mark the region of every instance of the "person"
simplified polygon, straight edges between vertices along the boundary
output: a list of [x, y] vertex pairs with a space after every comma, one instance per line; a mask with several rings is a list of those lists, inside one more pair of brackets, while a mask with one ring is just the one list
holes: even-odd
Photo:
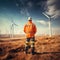
[[[26, 35], [26, 45], [25, 46], [26, 50], [25, 50], [27, 55], [29, 47], [29, 44], [32, 49], [32, 54], [34, 54], [34, 49], [35, 49], [34, 45], [35, 41], [35, 35], [37, 30], [36, 25], [32, 22], [32, 18], [30, 17], [28, 17], [28, 21], [25, 25], [24, 27], [24, 31]], [[30, 43], [31, 40], [31, 45]]]

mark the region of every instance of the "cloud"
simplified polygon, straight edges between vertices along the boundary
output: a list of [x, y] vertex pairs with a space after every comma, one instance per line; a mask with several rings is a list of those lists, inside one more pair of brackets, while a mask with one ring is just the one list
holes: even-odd
[[33, 5], [33, 4], [30, 0], [27, 4], [27, 5], [30, 9]]
[[27, 9], [22, 8], [20, 11], [21, 14], [26, 16], [29, 17], [30, 15], [30, 14]]
[[38, 20], [37, 22], [43, 25], [47, 25], [49, 23], [43, 20]]
[[[30, 16], [30, 14], [27, 7], [26, 8], [24, 0], [20, 0], [18, 1], [22, 3], [18, 4], [20, 3], [16, 3], [16, 5], [19, 9], [19, 12], [23, 15], [28, 16], [26, 17]], [[31, 6], [31, 2], [29, 2], [28, 5]]]
[[60, 0], [47, 0], [46, 5], [46, 6], [45, 10], [46, 8], [45, 12], [50, 15], [53, 16], [54, 14], [55, 18], [60, 17], [60, 2], [59, 4]]
[[47, 5], [51, 5], [55, 3], [57, 1], [55, 0], [47, 0]]
[[19, 5], [17, 2], [16, 4], [17, 8]]

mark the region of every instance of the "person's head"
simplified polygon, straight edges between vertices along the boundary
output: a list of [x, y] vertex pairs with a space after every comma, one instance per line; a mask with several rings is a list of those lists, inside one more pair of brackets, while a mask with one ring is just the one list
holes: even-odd
[[28, 21], [31, 22], [32, 22], [32, 18], [30, 17], [28, 17]]

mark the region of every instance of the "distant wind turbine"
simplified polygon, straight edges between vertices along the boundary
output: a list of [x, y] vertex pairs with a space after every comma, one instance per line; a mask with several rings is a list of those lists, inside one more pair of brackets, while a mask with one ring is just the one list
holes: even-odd
[[51, 16], [45, 13], [42, 14], [45, 15], [49, 20], [49, 36], [51, 37], [52, 36], [52, 32], [51, 23], [51, 18], [54, 18], [55, 16], [56, 15], [52, 16]]
[[11, 23], [10, 34], [11, 34], [10, 37], [13, 37], [14, 35], [14, 26], [19, 26], [12, 20], [11, 19], [12, 25]]

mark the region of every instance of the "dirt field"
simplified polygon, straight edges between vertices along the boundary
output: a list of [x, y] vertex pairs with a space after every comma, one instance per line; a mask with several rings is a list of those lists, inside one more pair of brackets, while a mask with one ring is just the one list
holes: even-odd
[[[25, 54], [25, 50], [24, 52], [25, 48], [24, 49], [25, 39], [26, 41], [25, 37], [17, 38], [0, 38], [0, 60], [60, 60], [60, 35], [58, 36], [53, 36], [50, 38], [46, 36], [40, 37], [41, 36], [36, 36], [35, 47], [35, 52], [36, 52], [33, 56], [31, 53], [29, 54]], [[30, 53], [32, 51], [29, 50]]]

